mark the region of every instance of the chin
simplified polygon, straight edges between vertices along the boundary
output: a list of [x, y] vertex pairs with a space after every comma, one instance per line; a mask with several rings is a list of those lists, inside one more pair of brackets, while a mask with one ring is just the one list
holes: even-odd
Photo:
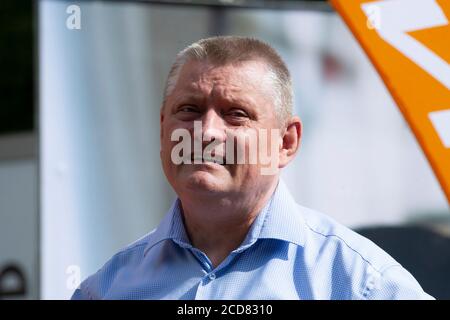
[[192, 172], [189, 176], [185, 177], [185, 187], [197, 191], [202, 191], [212, 193], [221, 192], [226, 191], [226, 183], [223, 178], [217, 175], [210, 172], [202, 171]]

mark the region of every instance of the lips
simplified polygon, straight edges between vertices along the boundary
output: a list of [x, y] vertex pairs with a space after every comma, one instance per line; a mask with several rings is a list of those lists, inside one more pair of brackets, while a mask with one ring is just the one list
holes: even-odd
[[219, 164], [223, 166], [226, 165], [225, 161], [225, 156], [203, 157], [205, 156], [194, 156], [194, 154], [192, 154], [190, 159], [192, 164], [197, 164], [214, 163]]

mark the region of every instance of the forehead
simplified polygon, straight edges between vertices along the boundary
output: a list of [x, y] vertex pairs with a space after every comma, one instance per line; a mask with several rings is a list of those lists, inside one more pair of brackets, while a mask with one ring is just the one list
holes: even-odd
[[266, 92], [269, 80], [268, 73], [268, 69], [264, 63], [259, 61], [250, 61], [237, 64], [215, 65], [208, 62], [200, 61], [187, 61], [181, 69], [174, 91], [183, 92], [187, 91], [191, 93], [202, 94], [200, 93], [210, 94], [212, 90], [218, 91], [230, 95], [239, 95], [243, 96], [248, 95], [262, 94]]

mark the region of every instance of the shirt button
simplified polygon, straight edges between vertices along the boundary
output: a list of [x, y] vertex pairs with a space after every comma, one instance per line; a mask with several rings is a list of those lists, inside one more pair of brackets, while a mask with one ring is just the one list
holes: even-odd
[[215, 273], [210, 273], [208, 277], [209, 277], [210, 280], [212, 280], [216, 279], [216, 277]]

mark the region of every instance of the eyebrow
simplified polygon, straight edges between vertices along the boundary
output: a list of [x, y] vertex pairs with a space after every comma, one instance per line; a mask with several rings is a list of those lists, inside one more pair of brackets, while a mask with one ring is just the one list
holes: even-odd
[[180, 102], [184, 101], [196, 103], [202, 103], [205, 101], [205, 97], [199, 94], [195, 94], [189, 93], [185, 95], [181, 95], [177, 97], [175, 97], [173, 105], [175, 108]]
[[[174, 101], [175, 106], [182, 101], [190, 101], [201, 104], [205, 102], [209, 97], [205, 95], [194, 86], [188, 84], [179, 89], [184, 90]], [[243, 107], [246, 106], [250, 107], [255, 105], [254, 100], [249, 97], [237, 97], [232, 94], [231, 97], [221, 97], [220, 100], [228, 102], [228, 103]]]

